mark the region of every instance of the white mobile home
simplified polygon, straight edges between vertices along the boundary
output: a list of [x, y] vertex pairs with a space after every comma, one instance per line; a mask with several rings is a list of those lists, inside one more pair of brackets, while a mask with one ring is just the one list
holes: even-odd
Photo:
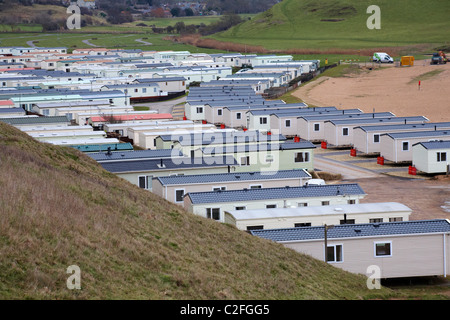
[[[173, 157], [169, 159], [165, 158], [128, 161], [129, 160], [119, 161], [115, 161], [101, 162], [102, 167], [108, 171], [115, 174], [131, 183], [148, 190], [152, 191], [152, 182], [154, 177], [177, 175], [196, 175], [208, 173], [230, 173], [230, 167], [236, 165], [234, 158], [230, 157], [218, 160], [217, 158], [211, 161], [207, 158]], [[180, 153], [176, 150], [173, 150], [177, 155]]]
[[336, 225], [327, 231], [327, 248], [325, 252], [325, 226], [262, 230], [256, 230], [250, 231], [253, 235], [279, 243], [298, 252], [310, 255], [319, 260], [326, 261], [334, 266], [353, 273], [367, 275], [373, 275], [374, 266], [379, 270], [379, 279], [392, 278], [432, 276], [447, 276], [450, 269], [450, 221], [443, 219], [425, 220], [395, 222]]
[[395, 115], [389, 112], [375, 113], [364, 113], [361, 111], [350, 112], [355, 109], [351, 109], [347, 112], [350, 114], [336, 114], [328, 115], [330, 114], [308, 115], [300, 115], [297, 117], [296, 126], [298, 130], [298, 136], [304, 139], [312, 141], [323, 141], [325, 138], [324, 122], [331, 120], [335, 120], [356, 119], [354, 118], [360, 119], [381, 118], [394, 116]]
[[305, 202], [298, 207], [294, 206], [287, 208], [248, 210], [233, 210], [225, 212], [225, 222], [233, 225], [242, 230], [271, 229], [313, 226], [349, 224], [391, 222], [396, 221], [408, 221], [412, 210], [403, 204], [394, 202], [387, 202], [385, 203], [367, 203], [319, 206], [308, 206]]
[[416, 131], [445, 130], [450, 130], [450, 122], [441, 122], [439, 123], [432, 123], [410, 124], [389, 125], [375, 126], [365, 126], [355, 127], [353, 130], [354, 136], [353, 140], [355, 149], [361, 153], [370, 154], [375, 154], [380, 152], [381, 143], [380, 138], [381, 134], [388, 133]]
[[184, 201], [183, 197], [186, 193], [233, 190], [260, 188], [272, 188], [289, 186], [294, 187], [304, 186], [302, 185], [311, 178], [310, 174], [304, 170], [280, 170], [271, 172], [249, 172], [233, 173], [207, 174], [183, 176], [170, 176], [154, 178], [152, 192], [172, 202], [183, 205]]
[[329, 185], [273, 188], [266, 188], [222, 191], [200, 192], [187, 193], [184, 198], [184, 206], [187, 211], [208, 218], [224, 222], [224, 212], [234, 210], [267, 209], [297, 206], [302, 203], [307, 203], [311, 206], [316, 206], [353, 203], [359, 203], [360, 199], [365, 198], [365, 193], [358, 184], [339, 184], [335, 185]]
[[342, 120], [330, 120], [325, 122], [324, 125], [325, 141], [331, 146], [353, 146], [353, 128], [363, 125], [371, 125], [394, 124], [418, 124], [423, 123], [428, 121], [427, 117], [420, 116], [412, 117], [400, 117], [382, 118], [364, 119]]
[[449, 165], [450, 161], [450, 140], [444, 140], [440, 141], [422, 142], [417, 143], [412, 146], [412, 165], [415, 166], [417, 170], [430, 174], [441, 174], [445, 173], [446, 174], [450, 173], [450, 169]]
[[393, 133], [381, 134], [381, 141], [380, 156], [386, 160], [398, 163], [401, 162], [412, 162], [412, 146], [417, 143], [441, 140], [448, 140], [450, 136], [450, 130], [441, 131], [438, 130], [434, 131], [423, 131], [411, 132]]

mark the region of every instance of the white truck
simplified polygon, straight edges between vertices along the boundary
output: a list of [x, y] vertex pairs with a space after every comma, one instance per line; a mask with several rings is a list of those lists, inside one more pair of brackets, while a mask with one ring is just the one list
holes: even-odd
[[382, 52], [375, 52], [373, 56], [373, 61], [379, 63], [393, 63], [394, 61], [395, 60], [386, 53]]

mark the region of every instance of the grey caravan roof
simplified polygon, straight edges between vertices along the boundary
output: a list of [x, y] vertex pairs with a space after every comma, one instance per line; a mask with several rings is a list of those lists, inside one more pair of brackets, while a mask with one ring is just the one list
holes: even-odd
[[335, 120], [331, 120], [325, 121], [332, 123], [336, 125], [343, 125], [350, 124], [348, 125], [359, 124], [367, 124], [374, 123], [372, 124], [383, 123], [387, 123], [391, 122], [395, 123], [401, 122], [399, 121], [406, 123], [409, 121], [417, 122], [421, 121], [425, 122], [429, 121], [426, 117], [420, 116], [414, 116], [412, 117], [394, 117], [382, 118], [360, 119], [353, 119]]
[[187, 80], [183, 77], [163, 77], [161, 78], [140, 78], [133, 80], [136, 82], [142, 83], [151, 82], [164, 82], [179, 81], [183, 81]]
[[329, 185], [293, 187], [269, 188], [251, 189], [220, 191], [187, 193], [187, 195], [193, 204], [210, 203], [220, 203], [246, 201], [270, 200], [277, 199], [287, 199], [309, 197], [324, 197], [344, 195], [365, 195], [365, 193], [358, 184], [338, 184], [336, 185]]
[[210, 95], [212, 96], [205, 95], [201, 95], [193, 97], [194, 96], [189, 96], [186, 98], [186, 102], [190, 103], [191, 102], [204, 102], [206, 103], [216, 101], [244, 101], [242, 102], [251, 101], [262, 101], [264, 100], [261, 96], [244, 94], [244, 95], [223, 94], [220, 95]]
[[[395, 222], [356, 224], [350, 224], [336, 225], [327, 231], [327, 238], [331, 239], [356, 238], [388, 236], [439, 233], [450, 233], [450, 224], [449, 220], [443, 219], [436, 219], [434, 220], [422, 220]], [[277, 242], [290, 242], [312, 240], [320, 240], [324, 238], [324, 226], [318, 226], [316, 227], [306, 227], [279, 229], [255, 230], [251, 231], [252, 235]]]
[[0, 118], [0, 121], [14, 126], [21, 125], [28, 125], [39, 124], [48, 123], [46, 124], [55, 123], [68, 123], [70, 122], [66, 116], [46, 116], [44, 117], [37, 117], [15, 118]]
[[[395, 117], [392, 113], [388, 112], [374, 113], [365, 113], [361, 111], [361, 112], [350, 113], [346, 114], [347, 113], [342, 113], [342, 109], [340, 113], [331, 115], [328, 120], [334, 119], [339, 120], [349, 120], [354, 118], [357, 119], [370, 119], [374, 118], [379, 119], [377, 118]], [[321, 115], [302, 115], [297, 118], [302, 118], [307, 121], [323, 121], [323, 120], [327, 121], [327, 117], [326, 113]]]
[[199, 86], [206, 88], [211, 87], [232, 86], [230, 87], [237, 86], [235, 87], [245, 86], [262, 83], [268, 83], [271, 81], [269, 80], [245, 80], [247, 79], [237, 80], [233, 79], [231, 80], [213, 80], [206, 83], [203, 83]]
[[133, 160], [138, 160], [160, 158], [170, 158], [175, 156], [178, 157], [183, 156], [182, 150], [172, 149], [157, 149], [155, 150], [140, 150], [130, 151], [116, 152], [112, 152], [108, 154], [108, 152], [104, 152], [90, 153], [89, 156], [98, 162], [114, 161]]
[[206, 168], [205, 169], [216, 167], [224, 167], [237, 165], [236, 160], [231, 155], [226, 157], [211, 157], [211, 161], [208, 157], [194, 158], [187, 157], [185, 158], [161, 159], [140, 160], [134, 161], [115, 161], [101, 162], [100, 165], [106, 170], [113, 173], [118, 173], [154, 171], [161, 171], [175, 169]]
[[450, 149], [450, 140], [440, 140], [442, 141], [438, 141], [420, 142], [413, 145], [413, 146], [421, 144], [425, 149]]
[[25, 114], [25, 110], [22, 108], [0, 108], [0, 114], [5, 115], [12, 113], [19, 113]]
[[280, 150], [280, 151], [287, 150], [310, 149], [314, 149], [317, 147], [309, 141], [304, 140], [300, 142], [291, 142], [279, 143], [279, 141], [275, 141], [274, 143], [248, 144], [237, 145], [231, 144], [224, 146], [209, 146], [202, 148], [202, 152], [207, 155], [220, 154], [234, 153], [241, 152], [260, 152]]
[[229, 143], [266, 142], [283, 141], [287, 138], [280, 134], [267, 135], [256, 131], [251, 131], [243, 132], [239, 131], [237, 132], [219, 132], [199, 133], [183, 134], [185, 133], [178, 134], [160, 135], [159, 137], [164, 141], [177, 141], [183, 146], [222, 144]]
[[311, 178], [309, 173], [302, 169], [296, 170], [285, 170], [266, 172], [253, 172], [231, 173], [208, 174], [196, 175], [173, 176], [169, 176], [154, 178], [160, 181], [162, 185], [185, 185], [218, 182], [252, 181], [282, 179], [290, 179]]
[[327, 108], [313, 110], [312, 108], [306, 108], [292, 109], [285, 106], [281, 106], [276, 108], [260, 110], [248, 111], [254, 115], [275, 115], [279, 117], [284, 116], [290, 116], [309, 115], [343, 114], [340, 111], [332, 109], [325, 109]]
[[382, 136], [388, 136], [394, 139], [416, 138], [427, 137], [431, 138], [434, 137], [450, 136], [450, 130], [438, 130], [434, 131], [412, 131], [408, 132], [388, 133], [382, 134]]
[[385, 131], [394, 130], [392, 131], [399, 130], [405, 130], [412, 129], [409, 131], [413, 131], [416, 129], [420, 129], [424, 128], [428, 129], [441, 128], [449, 128], [450, 130], [450, 122], [441, 122], [437, 123], [426, 123], [404, 124], [395, 124], [391, 125], [373, 126], [363, 126], [355, 127], [367, 132], [374, 131], [381, 131], [379, 130]]

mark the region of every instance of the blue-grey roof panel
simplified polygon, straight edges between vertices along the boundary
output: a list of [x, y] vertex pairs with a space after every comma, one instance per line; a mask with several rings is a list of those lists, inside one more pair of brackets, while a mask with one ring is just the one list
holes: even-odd
[[450, 149], [450, 140], [441, 140], [443, 141], [439, 141], [421, 142], [417, 144], [421, 144], [424, 148], [429, 149]]
[[212, 157], [192, 158], [188, 157], [182, 158], [160, 159], [139, 160], [133, 161], [114, 161], [102, 162], [100, 163], [104, 169], [113, 173], [128, 172], [140, 172], [160, 170], [166, 170], [184, 168], [204, 168], [206, 169], [212, 167], [224, 167], [237, 165], [236, 160], [231, 156], [226, 157]]
[[74, 148], [78, 150], [86, 153], [95, 152], [100, 152], [104, 151], [106, 152], [110, 147], [112, 152], [116, 152], [128, 150], [133, 150], [133, 147], [131, 143], [117, 143], [113, 144], [93, 145], [71, 145], [70, 147]]
[[112, 153], [104, 152], [90, 153], [89, 156], [97, 161], [106, 161], [127, 160], [151, 158], [166, 158], [174, 156], [183, 156], [181, 150], [175, 149], [157, 149], [155, 150], [138, 150], [119, 152], [110, 152]]
[[[361, 237], [367, 237], [382, 236], [416, 234], [439, 233], [450, 233], [450, 222], [445, 219], [437, 219], [435, 220], [424, 220], [378, 223], [336, 225], [327, 231], [327, 239], [335, 239]], [[324, 226], [307, 227], [280, 229], [255, 230], [250, 232], [256, 236], [278, 242], [316, 240], [324, 239]]]
[[[394, 117], [393, 113], [388, 112], [376, 113], [365, 113], [361, 112], [349, 113], [348, 114], [344, 113], [338, 114], [340, 113], [329, 115], [330, 114], [308, 115], [301, 115], [297, 118], [301, 118], [307, 120], [305, 121], [326, 120], [324, 121], [331, 119], [341, 120], [356, 119], [368, 119], [377, 118], [390, 117]], [[328, 116], [331, 118], [327, 119], [327, 117]]]
[[191, 201], [194, 204], [207, 203], [219, 203], [245, 201], [267, 200], [274, 199], [289, 199], [307, 197], [338, 196], [341, 195], [366, 195], [358, 184], [338, 184], [336, 185], [329, 185], [293, 187], [275, 188], [248, 189], [240, 190], [221, 191], [211, 192], [203, 192], [189, 193], [185, 196], [189, 196]]
[[229, 144], [225, 146], [208, 146], [202, 149], [203, 153], [208, 155], [217, 154], [221, 154], [243, 152], [261, 152], [279, 150], [286, 150], [309, 149], [314, 149], [317, 147], [309, 141], [303, 140], [299, 142], [290, 142], [280, 143], [277, 141], [273, 143], [246, 144], [235, 145], [233, 144]]
[[377, 123], [381, 124], [382, 123], [398, 123], [403, 122], [406, 124], [410, 121], [416, 122], [423, 121], [423, 122], [430, 121], [425, 117], [421, 116], [403, 117], [397, 117], [393, 117], [381, 118], [355, 119], [332, 120], [326, 121], [337, 125], [345, 125], [350, 124], [348, 125], [354, 124]]
[[160, 177], [156, 178], [160, 181], [162, 185], [175, 185], [186, 184], [184, 185], [201, 183], [222, 182], [245, 181], [262, 180], [285, 179], [292, 179], [309, 178], [311, 177], [309, 173], [302, 169], [296, 170], [285, 170], [266, 172], [251, 172], [229, 173], [209, 174], [195, 175], [173, 176]]
[[394, 130], [392, 131], [399, 130], [408, 130], [413, 131], [416, 129], [421, 129], [423, 128], [431, 130], [436, 127], [437, 128], [449, 128], [450, 130], [450, 122], [440, 122], [438, 123], [427, 123], [405, 124], [401, 124], [383, 125], [379, 126], [375, 125], [371, 126], [361, 126], [357, 127], [367, 132], [372, 131], [381, 131], [379, 130], [385, 131]]
[[450, 130], [437, 130], [433, 131], [410, 131], [406, 132], [388, 133], [382, 134], [382, 136], [388, 136], [394, 139], [414, 138], [427, 137], [438, 137], [449, 136], [450, 138]]

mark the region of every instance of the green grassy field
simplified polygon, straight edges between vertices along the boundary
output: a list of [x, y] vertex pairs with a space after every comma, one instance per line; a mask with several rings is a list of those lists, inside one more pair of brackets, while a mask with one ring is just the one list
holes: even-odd
[[369, 0], [354, 1], [344, 0], [284, 0], [269, 10], [256, 16], [252, 20], [212, 37], [217, 40], [244, 43], [250, 45], [263, 46], [269, 49], [277, 50], [300, 49], [304, 48], [330, 50], [338, 48], [343, 49], [362, 49], [382, 47], [393, 47], [406, 46], [414, 50], [426, 50], [431, 47], [438, 45], [448, 44], [449, 40], [450, 21], [447, 16], [450, 11], [450, 2], [437, 0], [424, 1], [416, 0], [381, 0], [376, 3], [380, 8], [381, 12], [381, 30], [371, 30], [367, 28], [366, 23], [371, 14], [366, 13], [368, 5], [376, 4]]
[[[220, 52], [219, 50], [211, 49], [202, 49], [189, 45], [177, 43], [162, 39], [168, 35], [164, 35], [150, 33], [146, 34], [122, 33], [118, 34], [112, 33], [90, 33], [86, 32], [78, 33], [65, 32], [63, 33], [0, 33], [0, 46], [29, 46], [27, 42], [34, 41], [35, 46], [48, 47], [60, 46], [67, 47], [69, 51], [78, 48], [87, 48], [92, 47], [82, 41], [87, 40], [91, 43], [99, 47], [132, 49], [141, 49], [147, 51], [163, 51], [167, 50], [182, 51], [189, 51], [195, 53], [205, 52], [210, 53]], [[151, 45], [145, 45], [135, 40], [140, 39], [153, 44]]]

